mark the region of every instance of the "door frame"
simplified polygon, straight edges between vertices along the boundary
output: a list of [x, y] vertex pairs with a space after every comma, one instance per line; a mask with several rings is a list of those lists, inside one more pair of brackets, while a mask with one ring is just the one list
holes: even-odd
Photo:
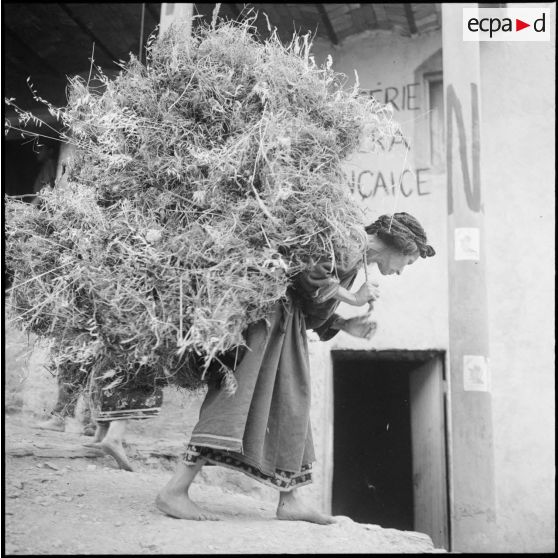
[[[431, 538], [435, 547], [449, 549], [450, 541], [450, 511], [449, 492], [450, 486], [448, 412], [448, 392], [446, 368], [446, 355], [444, 350], [359, 350], [335, 349], [330, 351], [331, 363], [327, 394], [328, 420], [325, 426], [328, 440], [327, 457], [325, 468], [327, 483], [327, 511], [331, 513], [334, 461], [333, 456], [334, 412], [333, 376], [336, 367], [342, 362], [352, 360], [373, 362], [378, 360], [409, 361], [416, 362], [417, 368], [410, 372], [409, 386], [410, 392], [411, 430], [413, 465], [414, 530], [428, 534]], [[434, 406], [430, 407], [426, 402], [434, 402]]]

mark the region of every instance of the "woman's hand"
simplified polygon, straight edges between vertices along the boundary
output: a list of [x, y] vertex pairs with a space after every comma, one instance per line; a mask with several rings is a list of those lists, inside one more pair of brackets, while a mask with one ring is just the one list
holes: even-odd
[[379, 297], [379, 284], [373, 281], [369, 281], [364, 283], [356, 293], [351, 293], [346, 289], [342, 287], [338, 287], [337, 293], [333, 297], [352, 306], [364, 306], [367, 302], [375, 300]]
[[378, 299], [380, 294], [379, 291], [379, 286], [377, 282], [370, 280], [365, 282], [355, 294], [355, 305], [360, 306], [364, 305], [369, 302]]
[[365, 315], [356, 317], [345, 320], [341, 325], [340, 329], [358, 338], [371, 339], [376, 332], [377, 328], [377, 324], [375, 320], [374, 321], [369, 313]]

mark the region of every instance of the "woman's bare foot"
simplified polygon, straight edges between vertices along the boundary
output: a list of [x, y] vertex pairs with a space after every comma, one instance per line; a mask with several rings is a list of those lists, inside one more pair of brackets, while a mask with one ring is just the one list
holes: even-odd
[[64, 418], [54, 415], [52, 417], [45, 421], [39, 423], [34, 426], [35, 428], [42, 429], [64, 432], [65, 430], [65, 422]]
[[191, 500], [188, 493], [191, 484], [205, 462], [200, 458], [195, 464], [191, 464], [179, 463], [175, 472], [165, 487], [161, 490], [156, 499], [155, 503], [158, 509], [164, 513], [174, 518], [194, 520], [221, 520], [218, 516], [201, 508]]
[[108, 455], [112, 456], [116, 461], [120, 468], [129, 471], [134, 471], [126, 455], [121, 441], [119, 440], [108, 439], [105, 437], [101, 442], [90, 444], [90, 447], [95, 447], [103, 450]]
[[203, 520], [216, 521], [221, 520], [218, 516], [201, 508], [191, 500], [187, 492], [183, 492], [179, 493], [170, 491], [165, 488], [157, 496], [155, 502], [158, 509], [169, 516], [180, 519], [194, 520], [203, 521]]
[[316, 511], [302, 503], [295, 495], [294, 490], [290, 492], [281, 492], [276, 515], [278, 519], [282, 520], [299, 521], [305, 521], [325, 525], [332, 524], [336, 522], [334, 518]]

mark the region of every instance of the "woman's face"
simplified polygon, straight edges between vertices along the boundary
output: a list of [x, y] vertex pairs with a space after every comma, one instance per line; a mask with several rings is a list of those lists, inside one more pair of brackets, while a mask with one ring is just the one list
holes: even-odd
[[418, 258], [419, 254], [418, 250], [411, 254], [404, 254], [397, 250], [390, 247], [386, 247], [377, 262], [378, 267], [382, 275], [401, 274], [405, 266], [413, 264]]

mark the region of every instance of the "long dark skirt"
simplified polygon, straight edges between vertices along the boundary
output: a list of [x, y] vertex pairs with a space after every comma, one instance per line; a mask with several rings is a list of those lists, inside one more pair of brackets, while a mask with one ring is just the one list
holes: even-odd
[[310, 421], [310, 378], [305, 318], [300, 308], [289, 300], [276, 306], [268, 322], [262, 321], [249, 327], [246, 334], [248, 348], [235, 373], [238, 384], [237, 392], [231, 396], [216, 387], [210, 387], [200, 411], [199, 421], [195, 426], [184, 456], [185, 463], [193, 464], [201, 457], [209, 463], [224, 466], [241, 471], [258, 480], [280, 490], [288, 490], [312, 482], [311, 464], [315, 460]]

